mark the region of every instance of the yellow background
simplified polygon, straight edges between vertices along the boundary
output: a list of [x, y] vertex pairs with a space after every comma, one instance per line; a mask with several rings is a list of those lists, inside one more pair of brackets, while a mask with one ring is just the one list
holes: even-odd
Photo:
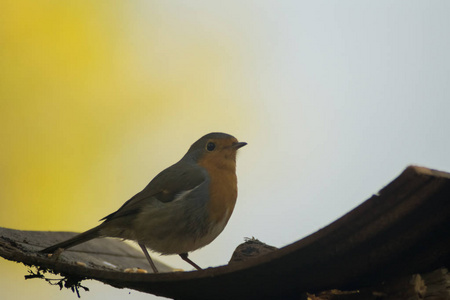
[[[98, 220], [117, 209], [121, 204], [143, 188], [159, 171], [180, 159], [195, 140], [211, 131], [222, 131], [237, 135], [244, 119], [250, 119], [246, 112], [249, 104], [245, 91], [237, 93], [235, 86], [240, 84], [238, 46], [232, 38], [213, 28], [209, 32], [199, 24], [167, 11], [155, 3], [151, 5], [118, 1], [2, 1], [0, 5], [0, 136], [2, 145], [0, 159], [0, 227], [28, 230], [84, 231], [98, 224]], [[58, 299], [61, 294], [41, 283], [22, 282], [21, 277], [26, 274], [26, 268], [16, 268], [15, 264], [0, 260], [2, 299], [19, 297], [21, 286], [34, 293], [43, 288], [47, 300], [53, 292]], [[4, 289], [11, 291], [4, 298]]]

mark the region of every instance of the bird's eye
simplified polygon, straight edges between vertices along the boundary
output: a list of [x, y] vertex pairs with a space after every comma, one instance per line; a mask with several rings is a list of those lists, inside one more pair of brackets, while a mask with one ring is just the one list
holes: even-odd
[[214, 150], [216, 146], [215, 143], [211, 142], [208, 142], [206, 146], [206, 148], [208, 151], [212, 151]]

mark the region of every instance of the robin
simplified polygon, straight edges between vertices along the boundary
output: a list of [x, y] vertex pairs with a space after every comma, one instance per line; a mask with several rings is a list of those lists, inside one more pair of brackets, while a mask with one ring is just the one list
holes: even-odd
[[233, 211], [237, 196], [236, 157], [237, 150], [247, 144], [228, 134], [222, 133], [209, 133], [195, 142], [181, 160], [159, 173], [144, 189], [122, 205], [118, 210], [102, 219], [103, 223], [87, 231], [67, 240], [42, 250], [43, 253], [52, 253], [61, 248], [67, 249], [95, 238], [104, 237], [113, 237], [137, 241], [152, 268], [154, 273], [158, 271], [149, 254], [147, 248], [165, 255], [176, 254], [198, 270], [202, 269], [188, 258], [188, 253], [210, 244], [224, 229]]

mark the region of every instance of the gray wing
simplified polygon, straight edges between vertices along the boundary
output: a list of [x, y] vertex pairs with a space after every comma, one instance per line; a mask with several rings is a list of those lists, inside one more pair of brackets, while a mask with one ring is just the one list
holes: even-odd
[[115, 212], [102, 219], [106, 222], [118, 218], [139, 213], [143, 203], [153, 197], [164, 203], [173, 201], [179, 194], [192, 189], [204, 182], [206, 180], [207, 174], [205, 170], [198, 166], [180, 161], [160, 173], [140, 192], [126, 202]]

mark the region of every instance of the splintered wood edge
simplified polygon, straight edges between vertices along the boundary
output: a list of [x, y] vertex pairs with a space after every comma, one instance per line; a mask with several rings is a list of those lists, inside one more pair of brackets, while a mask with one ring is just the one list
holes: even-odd
[[450, 173], [433, 169], [420, 166], [413, 165], [406, 167], [406, 171], [409, 170], [414, 172], [417, 174], [426, 175], [430, 176], [446, 178], [450, 179]]

